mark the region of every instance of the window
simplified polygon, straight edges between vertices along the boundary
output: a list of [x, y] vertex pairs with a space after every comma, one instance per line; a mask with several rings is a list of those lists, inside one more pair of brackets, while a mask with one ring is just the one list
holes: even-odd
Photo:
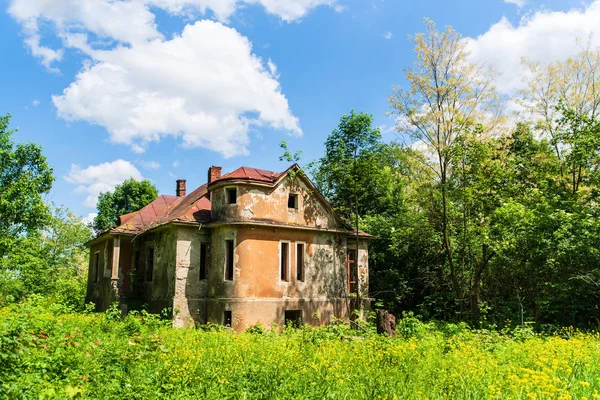
[[93, 282], [96, 283], [98, 282], [99, 276], [99, 259], [100, 255], [99, 252], [95, 252], [94, 255], [94, 259], [93, 270], [94, 278]]
[[226, 188], [226, 192], [227, 202], [229, 204], [236, 204], [237, 202], [237, 189], [235, 188]]
[[280, 277], [281, 281], [288, 281], [289, 254], [289, 242], [280, 242]]
[[152, 282], [153, 277], [154, 259], [154, 248], [150, 246], [147, 250], [146, 269], [146, 281], [148, 282]]
[[207, 265], [208, 245], [207, 243], [201, 243], [200, 248], [200, 258], [199, 275], [199, 279], [202, 280], [206, 280]]
[[303, 281], [304, 279], [304, 251], [305, 247], [304, 243], [296, 243], [296, 280], [299, 281]]
[[356, 293], [358, 285], [358, 274], [356, 262], [356, 249], [348, 249], [347, 252], [348, 277], [348, 289], [349, 293]]
[[225, 276], [225, 280], [233, 280], [234, 272], [234, 241], [232, 240], [226, 240], [226, 261]]
[[302, 310], [286, 310], [284, 314], [284, 321], [286, 326], [292, 326], [297, 327], [301, 326], [303, 321], [302, 318]]
[[296, 194], [289, 194], [288, 199], [288, 208], [293, 209], [297, 209], [298, 207], [298, 195]]
[[224, 310], [223, 321], [223, 325], [231, 327], [232, 325], [232, 311], [228, 310], [226, 310], [225, 312]]

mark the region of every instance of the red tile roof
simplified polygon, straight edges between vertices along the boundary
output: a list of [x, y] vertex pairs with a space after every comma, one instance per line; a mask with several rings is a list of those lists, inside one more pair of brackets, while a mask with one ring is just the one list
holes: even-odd
[[[204, 184], [184, 197], [180, 197], [168, 195], [162, 195], [138, 211], [122, 215], [119, 219], [119, 225], [108, 232], [131, 234], [140, 234], [148, 230], [171, 222], [188, 223], [206, 223], [211, 222], [211, 205], [208, 195], [208, 184]], [[211, 184], [222, 181], [237, 180], [250, 181], [269, 184], [274, 184], [281, 177], [296, 165], [295, 165], [280, 173], [248, 167], [241, 167], [216, 179]], [[371, 236], [361, 231], [359, 235]]]
[[279, 173], [275, 172], [243, 166], [235, 170], [222, 176], [210, 184], [217, 182], [232, 180], [243, 180], [259, 182], [270, 183], [274, 183], [283, 175], [283, 171]]

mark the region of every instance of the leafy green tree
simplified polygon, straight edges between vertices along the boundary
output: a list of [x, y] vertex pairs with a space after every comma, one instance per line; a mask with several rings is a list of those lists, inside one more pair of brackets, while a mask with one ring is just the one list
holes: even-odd
[[53, 210], [48, 228], [22, 235], [15, 239], [15, 244], [7, 254], [0, 261], [0, 305], [21, 300], [32, 294], [40, 294], [51, 298], [56, 302], [78, 309], [83, 307], [87, 277], [88, 252], [84, 244], [92, 237], [91, 228], [76, 216], [63, 208]]
[[49, 165], [39, 146], [31, 143], [23, 144], [15, 144], [11, 138], [15, 130], [9, 129], [10, 115], [0, 117], [0, 258], [4, 255], [10, 247], [12, 242], [22, 234], [35, 231], [47, 225], [50, 220], [49, 206], [43, 201], [43, 195], [50, 191], [54, 179], [52, 174], [53, 170]]
[[384, 213], [388, 205], [393, 202], [389, 188], [389, 183], [393, 178], [385, 168], [388, 163], [388, 158], [387, 146], [383, 143], [379, 129], [372, 126], [372, 116], [365, 113], [355, 113], [353, 109], [349, 115], [342, 116], [338, 126], [328, 137], [325, 143], [325, 155], [309, 167], [318, 189], [323, 193], [337, 211], [351, 224], [355, 224], [358, 217], [369, 214]]
[[94, 220], [93, 224], [94, 228], [98, 233], [116, 226], [119, 216], [139, 210], [158, 197], [158, 192], [155, 186], [148, 180], [137, 181], [132, 178], [126, 180], [121, 184], [116, 186], [114, 192], [104, 192], [99, 195], [97, 206], [98, 214]]
[[452, 172], [451, 163], [451, 150], [459, 136], [465, 133], [478, 123], [485, 123], [485, 129], [481, 132], [489, 133], [499, 122], [498, 115], [500, 111], [497, 94], [493, 85], [495, 75], [489, 68], [469, 61], [465, 42], [459, 33], [448, 27], [442, 31], [438, 31], [433, 21], [425, 20], [426, 32], [418, 34], [412, 39], [417, 59], [414, 66], [405, 70], [409, 86], [406, 90], [399, 87], [394, 87], [394, 92], [389, 99], [393, 114], [398, 116], [399, 125], [398, 130], [409, 132], [415, 139], [423, 142], [431, 154], [430, 163], [438, 176], [440, 204], [440, 232], [450, 276], [457, 301], [463, 300], [464, 294], [460, 280], [461, 273], [455, 264], [448, 199], [448, 187]]

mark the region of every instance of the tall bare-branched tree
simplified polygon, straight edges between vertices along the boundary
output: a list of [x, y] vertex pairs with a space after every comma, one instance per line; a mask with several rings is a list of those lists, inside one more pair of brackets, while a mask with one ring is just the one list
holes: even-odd
[[397, 131], [408, 132], [415, 139], [424, 143], [430, 155], [430, 165], [437, 175], [441, 200], [441, 232], [443, 247], [450, 273], [451, 282], [457, 299], [462, 300], [465, 294], [461, 284], [453, 256], [453, 248], [449, 231], [448, 200], [447, 196], [449, 179], [451, 172], [451, 151], [460, 135], [472, 130], [474, 126], [481, 125], [484, 129], [478, 129], [481, 135], [490, 135], [499, 124], [501, 112], [499, 99], [494, 84], [495, 74], [490, 68], [469, 61], [469, 53], [466, 48], [467, 42], [450, 27], [446, 27], [442, 32], [437, 30], [434, 22], [425, 19], [426, 31], [411, 38], [417, 58], [412, 68], [407, 68], [405, 72], [408, 88], [394, 87], [393, 92], [389, 99], [392, 112], [397, 118]]

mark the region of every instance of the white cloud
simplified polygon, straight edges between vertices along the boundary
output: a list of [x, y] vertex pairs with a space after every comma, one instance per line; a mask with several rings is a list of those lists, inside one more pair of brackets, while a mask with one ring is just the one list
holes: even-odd
[[81, 221], [86, 224], [92, 224], [97, 215], [97, 213], [88, 213], [87, 216], [81, 218]]
[[491, 27], [488, 31], [476, 38], [467, 38], [468, 44], [467, 48], [471, 51], [471, 60], [478, 62], [484, 62], [492, 66], [502, 74], [497, 81], [498, 89], [503, 93], [512, 93], [522, 87], [522, 77], [526, 74], [526, 70], [521, 64], [521, 60], [524, 56], [531, 60], [546, 63], [567, 58], [578, 53], [582, 49], [576, 43], [579, 38], [585, 42], [590, 37], [592, 48], [600, 46], [600, 26], [598, 22], [600, 18], [600, 0], [596, 0], [583, 9], [574, 9], [565, 12], [544, 10], [536, 12], [522, 19], [517, 26], [513, 26], [505, 17]]
[[160, 168], [161, 166], [161, 164], [159, 162], [155, 161], [148, 161], [140, 160], [135, 163], [139, 164], [142, 168], [149, 170], [156, 170]]
[[176, 162], [175, 160], [172, 164], [172, 166], [175, 168], [179, 167], [180, 163], [177, 159]]
[[527, 0], [504, 0], [504, 3], [508, 3], [513, 4], [520, 8], [521, 8], [525, 5], [526, 1]]
[[264, 61], [252, 53], [252, 43], [234, 29], [210, 20], [202, 20], [185, 26], [181, 34], [167, 39], [159, 33], [150, 6], [162, 8], [173, 14], [191, 15], [211, 9], [218, 18], [225, 21], [242, 3], [256, 3], [286, 21], [297, 20], [318, 5], [335, 6], [335, 0], [154, 0], [121, 1], [93, 0], [86, 1], [64, 0], [33, 2], [26, 0], [14, 0], [9, 9], [10, 14], [23, 25], [27, 39], [36, 38], [37, 47], [31, 51], [48, 67], [61, 58], [63, 49], [55, 50], [39, 45], [39, 25], [43, 23], [53, 26], [64, 47], [80, 50], [89, 58], [73, 81], [62, 93], [52, 98], [60, 117], [72, 121], [86, 121], [106, 128], [112, 142], [126, 144], [135, 152], [142, 153], [148, 144], [169, 135], [181, 138], [185, 147], [203, 147], [219, 152], [227, 157], [246, 153], [249, 142], [248, 132], [254, 126], [267, 126], [301, 136], [298, 118], [293, 115], [279, 84], [277, 67], [272, 60]]
[[32, 101], [32, 105], [35, 107], [37, 107], [40, 103], [40, 101], [36, 99], [35, 99]]
[[384, 38], [389, 40], [390, 39], [394, 36], [393, 35], [391, 32], [387, 32], [383, 34], [383, 36]]
[[103, 126], [107, 129], [113, 142], [131, 145], [134, 151], [142, 151], [149, 142], [160, 140], [165, 135], [180, 136], [187, 147], [203, 147], [219, 152], [227, 157], [245, 153], [249, 142], [248, 131], [252, 125], [266, 125], [301, 135], [298, 119], [294, 117], [276, 79], [260, 59], [252, 53], [251, 43], [236, 31], [217, 22], [203, 20], [187, 26], [181, 34], [168, 41], [156, 40], [130, 47], [119, 47], [108, 51], [96, 50], [92, 54], [96, 62], [83, 69], [62, 95], [52, 97], [61, 117], [67, 120], [83, 120]]
[[66, 181], [77, 186], [74, 192], [88, 195], [83, 204], [90, 207], [95, 207], [98, 196], [101, 192], [106, 192], [113, 191], [116, 185], [120, 184], [125, 180], [129, 178], [133, 178], [137, 180], [142, 180], [143, 178], [140, 172], [134, 165], [127, 161], [120, 159], [112, 162], [107, 162], [81, 169], [79, 165], [72, 164], [69, 174], [65, 178]]

